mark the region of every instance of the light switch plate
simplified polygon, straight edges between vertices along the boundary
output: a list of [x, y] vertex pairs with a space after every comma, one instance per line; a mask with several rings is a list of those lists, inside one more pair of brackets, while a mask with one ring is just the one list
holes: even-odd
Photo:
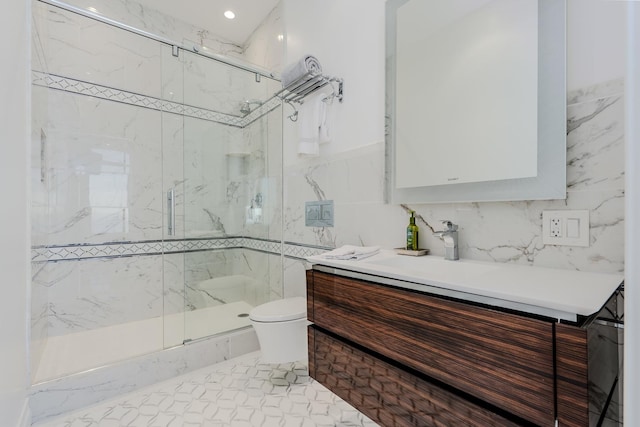
[[548, 245], [560, 245], [589, 247], [589, 210], [558, 210], [556, 211], [543, 211], [542, 216], [542, 230], [543, 244]]

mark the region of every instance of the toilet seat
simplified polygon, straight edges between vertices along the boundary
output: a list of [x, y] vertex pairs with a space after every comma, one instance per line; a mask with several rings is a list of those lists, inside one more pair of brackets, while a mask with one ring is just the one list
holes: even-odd
[[252, 321], [272, 323], [277, 322], [282, 322], [306, 318], [307, 313], [306, 310], [306, 299], [302, 297], [293, 297], [284, 299], [272, 301], [258, 306], [254, 308], [250, 311], [249, 316]]

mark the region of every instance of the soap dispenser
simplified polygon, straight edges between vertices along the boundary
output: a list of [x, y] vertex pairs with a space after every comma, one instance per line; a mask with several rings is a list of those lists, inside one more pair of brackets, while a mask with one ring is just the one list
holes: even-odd
[[411, 217], [410, 215], [409, 225], [407, 226], [406, 243], [406, 249], [409, 250], [417, 251], [419, 247], [418, 246], [418, 237], [419, 227], [415, 224], [415, 220], [414, 211], [410, 211]]

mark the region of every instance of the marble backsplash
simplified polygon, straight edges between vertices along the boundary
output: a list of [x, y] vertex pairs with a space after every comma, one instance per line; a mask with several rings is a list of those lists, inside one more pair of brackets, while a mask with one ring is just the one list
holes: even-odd
[[[431, 233], [441, 228], [440, 220], [447, 219], [459, 225], [459, 257], [479, 260], [598, 272], [622, 272], [624, 268], [624, 116], [623, 81], [615, 80], [569, 93], [567, 111], [567, 200], [535, 201], [393, 205], [384, 203], [384, 143], [380, 142], [329, 157], [306, 160], [285, 168], [284, 185], [284, 240], [300, 244], [333, 247], [345, 244], [374, 245], [390, 248], [403, 246], [405, 229], [408, 222], [408, 210], [415, 210], [421, 227], [420, 246], [429, 248], [436, 257], [444, 255], [443, 243]], [[542, 210], [585, 209], [590, 211], [590, 247], [551, 246], [541, 243]], [[333, 200], [335, 204], [335, 228], [304, 227], [304, 201]], [[285, 295], [304, 295], [304, 261], [290, 259], [285, 262]], [[285, 149], [293, 149], [289, 142], [285, 141]]]

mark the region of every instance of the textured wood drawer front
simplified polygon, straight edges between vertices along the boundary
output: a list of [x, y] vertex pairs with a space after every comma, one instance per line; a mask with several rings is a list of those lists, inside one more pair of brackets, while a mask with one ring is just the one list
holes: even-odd
[[312, 313], [314, 324], [399, 362], [534, 423], [546, 426], [554, 425], [553, 336], [553, 323], [546, 322], [434, 297], [427, 295], [314, 271]]
[[517, 424], [427, 382], [319, 331], [312, 327], [308, 331], [314, 346], [312, 351], [316, 356], [314, 371], [310, 372], [314, 378], [378, 423], [384, 426], [467, 426], [487, 427], [492, 426], [513, 426]]
[[585, 427], [589, 425], [588, 366], [588, 355], [587, 330], [568, 325], [556, 324], [556, 344], [557, 382], [557, 408], [559, 425], [563, 427]]

